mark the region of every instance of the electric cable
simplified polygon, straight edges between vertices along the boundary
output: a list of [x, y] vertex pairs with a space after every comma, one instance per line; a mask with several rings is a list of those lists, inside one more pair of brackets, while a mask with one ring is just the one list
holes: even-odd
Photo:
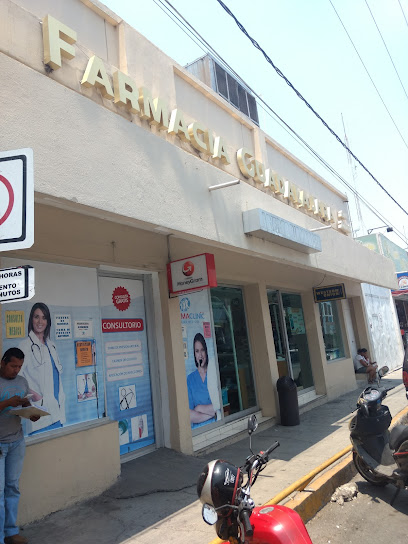
[[375, 25], [381, 38], [385, 48], [387, 52], [394, 69], [402, 87], [406, 97], [408, 98], [408, 95], [394, 62], [390, 52], [386, 44], [385, 40], [377, 23], [373, 13], [369, 5], [367, 0], [365, 0], [365, 2], [372, 18]]
[[[162, 0], [153, 0], [172, 21], [191, 39], [206, 54], [210, 53], [218, 62], [238, 79], [258, 100], [258, 104], [269, 117], [274, 121], [298, 143], [327, 170], [350, 190], [354, 194], [355, 198], [360, 199], [370, 212], [383, 222], [392, 227], [395, 234], [406, 244], [408, 244], [406, 237], [401, 236], [402, 233], [371, 204], [353, 187], [326, 161], [289, 125], [281, 118], [273, 108], [248, 85], [221, 56], [198, 32], [168, 0], [163, 0], [174, 11], [173, 14], [167, 6], [160, 7], [158, 3], [163, 4]], [[181, 23], [190, 34], [181, 28]], [[196, 38], [202, 43], [197, 44]], [[193, 34], [196, 39], [192, 39]]]
[[268, 63], [273, 67], [276, 72], [287, 84], [312, 112], [316, 116], [335, 138], [351, 155], [355, 160], [367, 173], [396, 205], [408, 216], [408, 211], [404, 208], [401, 205], [389, 192], [371, 172], [349, 148], [336, 133], [309, 103], [282, 72], [274, 63], [258, 43], [251, 37], [243, 26], [236, 17], [224, 3], [222, 0], [216, 0], [226, 12], [229, 15], [233, 18], [238, 27], [251, 42], [254, 47], [260, 51]]
[[408, 145], [390, 112], [375, 83], [362, 58], [357, 49], [339, 14], [335, 8], [332, 0], [329, 1], [340, 22], [352, 45], [369, 78], [379, 97], [390, 118], [401, 138], [408, 150]]
[[403, 16], [407, 26], [408, 26], [408, 22], [406, 17], [402, 6], [400, 0], [398, 0], [398, 2], [400, 6]]

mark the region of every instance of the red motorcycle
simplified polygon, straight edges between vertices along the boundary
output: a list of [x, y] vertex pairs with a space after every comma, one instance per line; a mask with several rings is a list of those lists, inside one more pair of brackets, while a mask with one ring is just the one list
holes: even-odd
[[246, 460], [244, 466], [239, 468], [224, 460], [214, 460], [207, 464], [200, 475], [197, 484], [198, 497], [203, 504], [202, 513], [204, 521], [210, 525], [216, 525], [216, 531], [219, 538], [232, 544], [312, 544], [304, 523], [298, 514], [289, 508], [277, 505], [256, 507], [254, 502], [250, 495], [251, 487], [255, 482], [259, 474], [265, 467], [271, 452], [279, 446], [279, 442], [273, 443], [267, 451], [254, 454], [251, 448], [251, 435], [257, 428], [256, 416], [250, 416], [248, 423], [248, 431], [250, 438], [250, 448], [251, 454]]

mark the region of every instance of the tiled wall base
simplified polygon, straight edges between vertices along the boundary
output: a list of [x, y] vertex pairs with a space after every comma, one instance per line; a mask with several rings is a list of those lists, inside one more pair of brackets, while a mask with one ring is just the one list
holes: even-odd
[[[232, 443], [244, 437], [247, 431], [248, 418], [247, 416], [243, 418], [208, 431], [194, 437], [193, 438], [193, 446], [194, 452], [201, 450], [211, 451], [210, 445], [217, 444], [217, 448], [221, 446], [221, 442], [228, 441], [225, 443]], [[260, 427], [264, 423], [269, 422], [270, 426], [276, 423], [275, 418], [263, 417], [261, 410], [255, 413]]]
[[[226, 445], [237, 441], [245, 437], [247, 432], [247, 428], [248, 416], [200, 434], [193, 438], [193, 446], [194, 452], [206, 453], [214, 450]], [[301, 414], [313, 408], [327, 402], [327, 395], [317, 395], [315, 391], [311, 391], [298, 396], [299, 408], [300, 415]], [[279, 419], [262, 416], [262, 411], [257, 411], [256, 415], [260, 428], [266, 428], [277, 424]]]
[[298, 395], [298, 401], [299, 407], [309, 403], [310, 402], [317, 399], [319, 397], [314, 390], [308, 392], [302, 393]]

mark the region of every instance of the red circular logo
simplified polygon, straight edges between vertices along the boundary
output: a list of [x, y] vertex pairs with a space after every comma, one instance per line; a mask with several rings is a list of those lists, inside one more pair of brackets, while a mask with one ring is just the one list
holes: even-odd
[[186, 261], [183, 266], [182, 271], [185, 276], [191, 276], [194, 272], [194, 264], [190, 261]]
[[10, 214], [12, 210], [14, 203], [14, 194], [13, 189], [10, 183], [4, 176], [0, 175], [0, 183], [4, 184], [8, 192], [8, 201], [9, 199], [8, 205], [5, 212], [2, 217], [1, 215], [0, 218], [0, 225], [1, 225], [6, 221]]
[[124, 287], [120, 286], [114, 289], [112, 296], [112, 300], [115, 307], [120, 311], [124, 311], [128, 309], [130, 305], [131, 300], [129, 292]]

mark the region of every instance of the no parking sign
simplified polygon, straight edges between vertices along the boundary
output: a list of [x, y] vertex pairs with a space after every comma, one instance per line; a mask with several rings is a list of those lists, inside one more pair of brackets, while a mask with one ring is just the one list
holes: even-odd
[[0, 251], [21, 249], [31, 247], [34, 242], [34, 192], [33, 169], [33, 154], [32, 149], [27, 148], [18, 150], [0, 152]]

